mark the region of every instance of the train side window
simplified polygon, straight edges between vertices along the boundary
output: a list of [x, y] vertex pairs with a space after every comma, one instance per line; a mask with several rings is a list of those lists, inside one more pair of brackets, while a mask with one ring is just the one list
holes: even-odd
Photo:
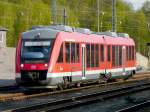
[[129, 60], [132, 60], [132, 54], [133, 50], [131, 45], [130, 48], [131, 46], [131, 50], [130, 54], [131, 52], [130, 57], [131, 59]]
[[104, 62], [104, 45], [100, 45], [100, 56], [101, 62]]
[[134, 54], [135, 50], [134, 52], [134, 46], [132, 46], [132, 60], [134, 60]]
[[122, 64], [122, 46], [119, 46], [119, 66], [123, 65]]
[[115, 64], [115, 46], [113, 44], [112, 49], [112, 65], [114, 68]]
[[132, 52], [131, 50], [131, 46], [129, 46], [129, 60], [131, 60], [131, 56]]
[[118, 46], [116, 46], [116, 55], [115, 53], [116, 57], [115, 66], [118, 66], [119, 59], [118, 54], [119, 54], [118, 50]]
[[107, 61], [110, 62], [110, 45], [108, 45], [107, 48]]
[[86, 47], [86, 66], [87, 68], [90, 67], [90, 44], [87, 44]]
[[133, 52], [134, 50], [133, 54], [133, 58], [135, 61], [136, 53], [135, 46], [133, 46]]
[[128, 52], [129, 50], [127, 45], [126, 47], [126, 52], [127, 62], [129, 59], [129, 54], [128, 56], [129, 53]]
[[66, 62], [69, 63], [70, 63], [70, 43], [65, 43], [65, 52]]
[[94, 66], [99, 67], [99, 45], [97, 43], [95, 46], [95, 56], [96, 60], [94, 61], [96, 61], [96, 65]]
[[60, 49], [59, 56], [57, 61], [58, 63], [62, 63], [63, 61], [63, 44], [62, 44]]
[[75, 43], [71, 43], [71, 63], [75, 63]]
[[79, 43], [76, 43], [76, 53], [74, 54], [76, 54], [75, 58], [75, 62], [78, 63], [79, 61]]
[[128, 46], [128, 59], [130, 62], [130, 46]]
[[91, 67], [94, 67], [94, 58], [95, 60], [94, 55], [95, 55], [94, 50], [94, 44], [92, 44], [91, 47]]

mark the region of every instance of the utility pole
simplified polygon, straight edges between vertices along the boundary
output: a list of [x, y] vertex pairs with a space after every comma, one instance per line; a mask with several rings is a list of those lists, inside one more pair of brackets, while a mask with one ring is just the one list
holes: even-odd
[[112, 0], [112, 31], [115, 32], [116, 32], [116, 0]]
[[51, 6], [52, 16], [52, 20], [53, 24], [57, 24], [57, 11], [56, 4], [57, 0], [51, 0]]
[[63, 24], [66, 25], [66, 17], [67, 19], [66, 9], [64, 7], [63, 14]]
[[147, 23], [148, 31], [150, 31], [150, 23]]
[[99, 22], [100, 24], [99, 19], [99, 0], [97, 0], [97, 19], [98, 19], [97, 23], [98, 21], [97, 25], [98, 23], [97, 30], [99, 33]]

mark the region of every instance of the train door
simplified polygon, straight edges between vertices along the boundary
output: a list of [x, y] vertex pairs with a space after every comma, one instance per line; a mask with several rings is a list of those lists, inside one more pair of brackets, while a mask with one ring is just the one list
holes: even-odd
[[122, 48], [122, 63], [123, 73], [125, 73], [126, 60], [126, 47], [124, 45]]
[[86, 57], [85, 52], [85, 44], [82, 44], [82, 78], [83, 80], [86, 79], [86, 60], [85, 55]]

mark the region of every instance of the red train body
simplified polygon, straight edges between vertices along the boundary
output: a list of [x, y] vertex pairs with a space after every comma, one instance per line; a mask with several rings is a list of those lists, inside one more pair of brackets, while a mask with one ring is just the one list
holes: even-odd
[[135, 54], [135, 44], [132, 38], [115, 37], [104, 35], [93, 34], [89, 34], [85, 32], [84, 33], [80, 33], [76, 31], [70, 31], [71, 29], [65, 31], [59, 30], [55, 27], [39, 27], [41, 28], [36, 28], [23, 33], [21, 35], [19, 39], [17, 48], [16, 49], [16, 82], [21, 85], [35, 85], [33, 86], [42, 85], [48, 85], [52, 86], [54, 85], [63, 84], [66, 80], [71, 83], [74, 82], [79, 82], [89, 80], [97, 80], [101, 78], [106, 78], [106, 79], [123, 77], [127, 77], [135, 73], [135, 65], [136, 61]]

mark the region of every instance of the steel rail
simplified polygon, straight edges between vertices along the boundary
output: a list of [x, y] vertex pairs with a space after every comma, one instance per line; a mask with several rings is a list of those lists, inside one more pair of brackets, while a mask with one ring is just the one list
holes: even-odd
[[[129, 80], [124, 82], [119, 82], [121, 81], [107, 83], [93, 84], [89, 86], [85, 86], [78, 88], [74, 88], [62, 90], [50, 92], [35, 93], [34, 91], [34, 93], [30, 92], [30, 94], [24, 94], [24, 92], [27, 92], [23, 90], [22, 95], [20, 90], [19, 92], [19, 96], [18, 94], [17, 97], [15, 91], [14, 93], [10, 95], [9, 93], [9, 95], [5, 95], [0, 97], [0, 102], [3, 101], [1, 102], [5, 101], [9, 101], [14, 100], [12, 101], [25, 99], [38, 97], [43, 96], [55, 94], [58, 94], [70, 92], [77, 91], [85, 89], [88, 89], [96, 87], [102, 87], [109, 86], [122, 85], [126, 84], [135, 83], [141, 81], [146, 81], [150, 79], [146, 77], [147, 78], [141, 78]], [[4, 90], [3, 92], [5, 93]], [[7, 90], [6, 92], [8, 92]]]
[[133, 93], [140, 91], [142, 91], [150, 89], [150, 83], [149, 81], [147, 82], [139, 82], [138, 84], [130, 85], [129, 85], [125, 87], [121, 87], [117, 89], [109, 90], [100, 92], [92, 93], [88, 94], [75, 97], [73, 97], [65, 99], [66, 98], [54, 101], [41, 104], [37, 104], [25, 107], [17, 108], [10, 111], [14, 112], [20, 112], [33, 111], [37, 110], [35, 111], [47, 111], [49, 112], [62, 110], [71, 108], [72, 107], [79, 106], [92, 103], [94, 102], [107, 100], [112, 98], [121, 96], [126, 94]]
[[144, 102], [131, 106], [127, 107], [123, 109], [116, 111], [117, 112], [134, 112], [143, 108], [146, 107], [150, 106], [150, 100]]
[[[0, 91], [9, 91], [15, 89], [17, 89], [21, 86], [17, 85], [14, 84], [14, 85], [1, 86], [0, 87]], [[137, 77], [138, 76], [145, 74], [144, 75], [150, 74], [150, 71], [146, 72], [144, 72], [136, 73]]]
[[0, 86], [0, 91], [10, 91], [16, 89], [18, 89], [20, 87], [16, 85], [11, 85], [9, 86]]
[[[7, 86], [0, 86], [0, 92], [6, 92], [15, 90], [21, 87], [18, 85], [9, 85]], [[140, 73], [135, 73], [137, 74], [135, 75], [139, 77], [133, 77], [132, 81], [133, 80], [134, 82], [134, 80], [138, 80], [142, 78], [142, 77], [145, 78], [149, 78], [150, 76], [143, 76], [143, 73], [145, 75], [150, 74], [150, 72], [142, 72]], [[119, 82], [107, 83], [109, 86], [109, 84], [122, 83], [118, 81]], [[130, 82], [131, 81], [130, 79], [127, 81], [125, 82]], [[142, 75], [140, 78], [139, 76], [142, 74]], [[88, 85], [88, 83], [84, 84], [87, 85]], [[102, 82], [102, 84], [103, 84], [103, 83]]]

